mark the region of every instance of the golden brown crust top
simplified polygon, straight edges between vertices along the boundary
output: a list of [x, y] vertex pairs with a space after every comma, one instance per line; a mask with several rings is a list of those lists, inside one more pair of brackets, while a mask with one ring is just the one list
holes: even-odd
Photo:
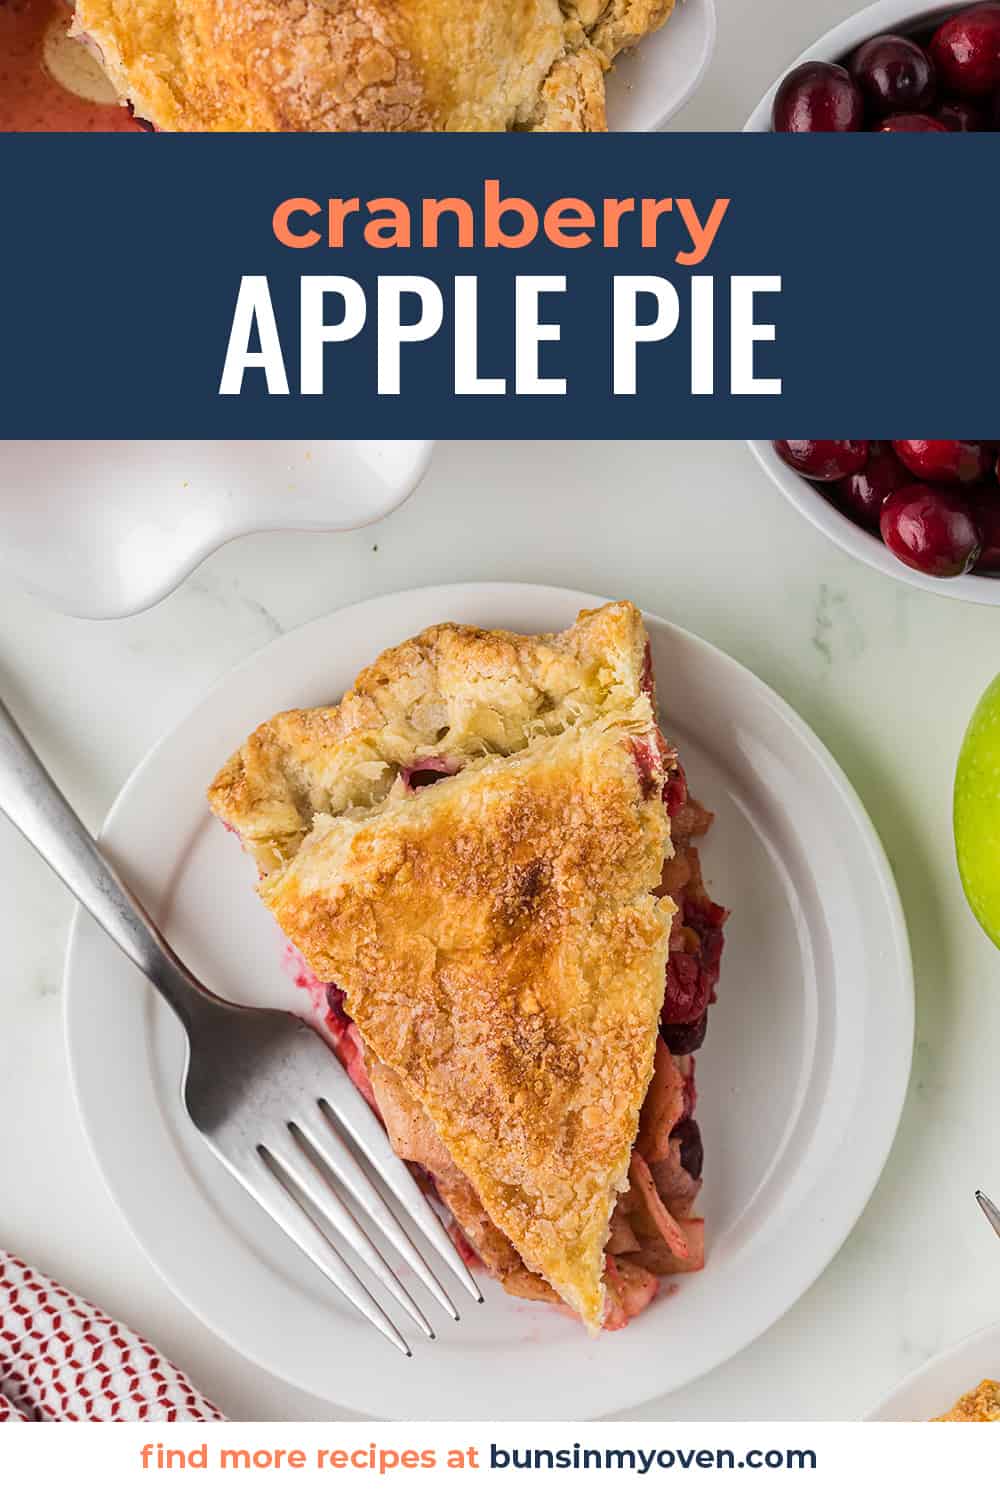
[[[603, 1249], [616, 1196], [627, 1185], [629, 1157], [652, 1071], [673, 902], [653, 895], [671, 844], [662, 795], [662, 746], [647, 689], [645, 629], [636, 607], [625, 601], [582, 613], [570, 630], [538, 638], [445, 623], [381, 654], [337, 707], [284, 713], [260, 727], [220, 772], [208, 795], [217, 815], [238, 830], [265, 877], [260, 893], [318, 978], [341, 987], [364, 1040], [370, 1074], [399, 1154], [428, 1164], [495, 1273], [527, 1295], [554, 1289], [594, 1328], [601, 1324]], [[451, 775], [413, 794], [404, 773], [427, 757]]]
[[648, 701], [643, 694], [629, 718], [617, 714], [567, 731], [505, 758], [489, 757], [405, 800], [389, 800], [363, 819], [320, 817], [290, 864], [263, 883], [262, 896], [320, 981], [338, 983], [369, 1050], [395, 1073], [426, 1112], [455, 1165], [468, 1178], [493, 1224], [507, 1236], [530, 1270], [542, 1275], [592, 1328], [601, 1326], [603, 1250], [616, 1197], [627, 1183], [629, 1157], [650, 1078], [662, 998], [672, 902], [652, 897], [669, 839], [659, 782], [651, 788], [637, 763], [634, 740], [656, 743]]
[[589, 0], [564, 14], [558, 0], [77, 0], [76, 30], [97, 44], [112, 82], [141, 116], [167, 131], [489, 131], [515, 129], [604, 129], [602, 73], [617, 53], [666, 21], [675, 0]]
[[949, 1412], [935, 1420], [942, 1422], [989, 1422], [1000, 1421], [1000, 1382], [993, 1380], [984, 1380], [973, 1390], [965, 1394]]
[[237, 831], [263, 873], [271, 873], [293, 856], [316, 816], [375, 806], [398, 787], [399, 770], [429, 757], [463, 765], [487, 753], [508, 754], [571, 723], [591, 722], [599, 713], [631, 705], [641, 690], [646, 635], [638, 609], [626, 601], [582, 613], [570, 629], [552, 636], [526, 636], [453, 624], [437, 625], [380, 655], [337, 706], [284, 712], [261, 725], [231, 758], [210, 787], [209, 799], [215, 815]]

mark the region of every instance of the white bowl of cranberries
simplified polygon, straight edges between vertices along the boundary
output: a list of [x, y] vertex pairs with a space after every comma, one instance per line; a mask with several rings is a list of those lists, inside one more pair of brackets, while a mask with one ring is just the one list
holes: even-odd
[[760, 441], [749, 444], [763, 467], [787, 498], [831, 539], [855, 557], [896, 578], [929, 590], [976, 602], [1000, 604], [1000, 440], [827, 440]]
[[923, 133], [1000, 132], [1000, 0], [979, 0], [975, 3], [915, 7], [912, 0], [880, 0], [820, 37], [773, 86], [747, 122], [747, 132], [811, 133], [822, 132]]

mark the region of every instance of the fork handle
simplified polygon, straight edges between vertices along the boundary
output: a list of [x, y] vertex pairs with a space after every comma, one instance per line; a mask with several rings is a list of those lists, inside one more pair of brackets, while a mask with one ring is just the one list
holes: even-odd
[[114, 872], [95, 841], [52, 780], [7, 709], [0, 700], [0, 809], [118, 946], [171, 1005], [189, 1031], [196, 1010], [214, 999], [191, 975]]

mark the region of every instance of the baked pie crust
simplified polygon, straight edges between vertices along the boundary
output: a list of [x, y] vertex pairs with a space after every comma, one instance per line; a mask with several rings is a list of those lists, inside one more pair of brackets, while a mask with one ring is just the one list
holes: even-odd
[[217, 776], [208, 794], [215, 813], [238, 833], [264, 875], [283, 867], [294, 855], [318, 815], [359, 814], [391, 795], [402, 795], [399, 773], [432, 760], [454, 770], [489, 754], [510, 755], [573, 724], [593, 722], [602, 714], [628, 715], [643, 694], [646, 635], [638, 610], [628, 602], [582, 613], [571, 629], [554, 635], [524, 636], [446, 622], [382, 653], [336, 706], [282, 712], [258, 727]]
[[941, 1422], [1000, 1422], [1000, 1382], [993, 1380], [983, 1380], [975, 1389], [965, 1394], [950, 1411], [935, 1420]]
[[665, 23], [675, 0], [586, 0], [563, 6], [556, 0], [77, 0], [75, 31], [97, 47], [111, 81], [139, 115], [161, 130], [186, 132], [407, 131], [602, 131], [606, 129], [604, 74], [618, 53]]
[[[319, 982], [339, 986], [364, 1045], [369, 1078], [391, 1130], [392, 1113], [429, 1132], [418, 1157], [444, 1153], [434, 1173], [446, 1202], [464, 1194], [461, 1223], [480, 1214], [511, 1248], [501, 1279], [530, 1296], [552, 1289], [595, 1330], [605, 1311], [604, 1251], [616, 1202], [629, 1188], [632, 1151], [653, 1072], [674, 902], [654, 893], [670, 846], [662, 747], [644, 677], [645, 632], [635, 607], [621, 603], [583, 614], [571, 630], [551, 637], [525, 637], [444, 624], [382, 655], [336, 708], [283, 714], [261, 726], [224, 768], [209, 793], [213, 808], [254, 853], [263, 877], [259, 893]], [[428, 764], [443, 778], [414, 794], [411, 770]]]

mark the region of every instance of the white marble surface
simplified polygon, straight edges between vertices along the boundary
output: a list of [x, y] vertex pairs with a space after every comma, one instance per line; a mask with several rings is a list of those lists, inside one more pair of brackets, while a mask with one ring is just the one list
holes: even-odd
[[[729, 1365], [637, 1415], [670, 1418], [855, 1418], [928, 1354], [1000, 1315], [1000, 1249], [971, 1200], [975, 1186], [1000, 1191], [996, 1098], [1000, 1051], [999, 958], [966, 911], [954, 867], [950, 833], [950, 780], [961, 732], [980, 691], [1000, 666], [1000, 613], [901, 588], [838, 553], [775, 494], [742, 444], [442, 445], [422, 488], [402, 510], [368, 531], [341, 536], [258, 536], [229, 545], [161, 606], [129, 621], [97, 624], [66, 620], [8, 589], [0, 601], [0, 689], [83, 816], [96, 827], [130, 768], [223, 671], [281, 631], [359, 597], [457, 578], [524, 579], [630, 596], [734, 653], [789, 699], [838, 756], [874, 816], [897, 873], [912, 933], [919, 987], [919, 1036], [914, 1079], [900, 1137], [870, 1208], [830, 1269], [780, 1324]], [[60, 1015], [60, 975], [70, 904], [55, 880], [4, 823], [0, 835], [7, 899], [0, 906], [0, 1241], [147, 1331], [233, 1416], [262, 1419], [331, 1417], [336, 1410], [299, 1395], [234, 1356], [186, 1312], [149, 1269], [104, 1190], [78, 1126], [68, 1088]]]

